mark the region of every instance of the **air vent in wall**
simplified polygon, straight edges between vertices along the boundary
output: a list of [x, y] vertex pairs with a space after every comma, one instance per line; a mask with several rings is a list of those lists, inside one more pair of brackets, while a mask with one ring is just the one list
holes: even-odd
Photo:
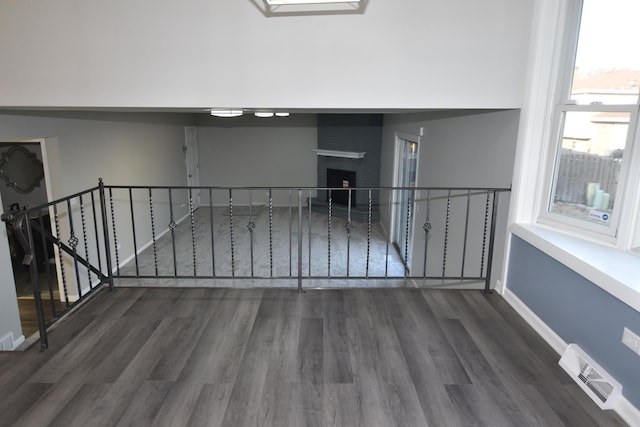
[[560, 365], [592, 399], [601, 409], [614, 409], [617, 405], [622, 390], [622, 386], [597, 364], [576, 344], [569, 344], [559, 362]]

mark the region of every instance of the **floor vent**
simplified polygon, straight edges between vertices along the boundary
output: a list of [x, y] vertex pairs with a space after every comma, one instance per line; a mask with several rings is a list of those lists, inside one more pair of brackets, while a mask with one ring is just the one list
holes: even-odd
[[559, 362], [560, 365], [592, 399], [601, 409], [614, 409], [621, 395], [622, 386], [616, 381], [596, 363], [576, 344], [569, 344]]
[[10, 351], [14, 349], [13, 346], [13, 337], [11, 333], [9, 333], [0, 339], [0, 350], [5, 351]]

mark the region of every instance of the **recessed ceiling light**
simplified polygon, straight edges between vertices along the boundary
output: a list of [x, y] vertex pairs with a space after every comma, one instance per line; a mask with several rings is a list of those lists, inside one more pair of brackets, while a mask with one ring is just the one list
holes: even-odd
[[211, 114], [212, 116], [221, 117], [237, 117], [242, 115], [244, 110], [240, 109], [232, 109], [226, 108], [228, 109], [211, 109]]
[[274, 114], [278, 117], [288, 117], [289, 115], [289, 113], [287, 112], [277, 112]]

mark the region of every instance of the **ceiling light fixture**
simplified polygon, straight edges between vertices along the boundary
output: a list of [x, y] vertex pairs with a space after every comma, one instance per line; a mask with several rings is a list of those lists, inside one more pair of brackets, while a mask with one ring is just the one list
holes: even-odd
[[253, 114], [257, 117], [264, 118], [274, 117], [274, 113], [271, 111], [258, 111]]
[[211, 115], [217, 117], [222, 117], [226, 118], [231, 117], [235, 117], [242, 116], [244, 110], [240, 109], [233, 109], [227, 108], [225, 109], [211, 109]]
[[289, 116], [289, 112], [277, 112], [274, 114], [278, 117], [287, 117]]

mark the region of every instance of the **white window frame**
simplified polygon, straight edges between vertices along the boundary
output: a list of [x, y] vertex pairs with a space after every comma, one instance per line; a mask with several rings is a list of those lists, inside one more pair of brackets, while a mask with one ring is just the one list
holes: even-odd
[[[640, 103], [616, 105], [580, 105], [570, 100], [572, 83], [582, 9], [582, 0], [568, 0], [562, 39], [561, 54], [557, 59], [556, 80], [552, 101], [548, 150], [541, 194], [538, 199], [538, 222], [576, 236], [626, 250], [640, 247], [640, 222], [638, 218], [640, 211], [640, 131], [638, 131], [640, 116]], [[630, 116], [628, 131], [620, 177], [616, 191], [614, 209], [610, 225], [603, 225], [570, 217], [549, 211], [555, 184], [554, 176], [559, 157], [565, 114], [571, 112], [629, 112]]]

